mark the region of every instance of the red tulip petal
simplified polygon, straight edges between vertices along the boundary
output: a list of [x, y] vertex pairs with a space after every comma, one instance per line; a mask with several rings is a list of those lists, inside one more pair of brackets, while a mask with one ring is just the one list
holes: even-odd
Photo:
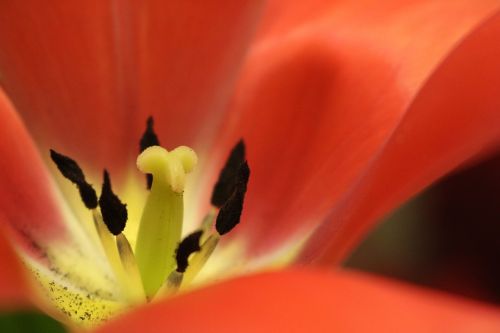
[[[312, 0], [308, 1], [294, 0], [268, 0], [266, 5], [263, 17], [259, 25], [258, 37], [262, 39], [277, 38], [281, 35], [290, 33], [291, 30], [299, 30], [311, 24], [323, 23], [334, 20], [349, 20], [356, 24], [366, 25], [367, 21], [378, 21], [381, 15], [387, 15], [397, 17], [403, 14], [402, 21], [411, 21], [415, 17], [434, 11], [444, 11], [448, 15], [459, 15], [466, 19], [471, 13], [467, 10], [472, 8], [469, 0], [457, 0], [452, 3], [430, 0], [386, 0], [382, 1], [372, 0], [358, 0], [354, 2], [349, 0]], [[496, 1], [486, 0], [471, 5], [477, 10], [481, 8], [486, 11], [497, 6]], [[400, 22], [403, 28], [399, 31], [401, 35], [405, 34], [404, 22]], [[447, 26], [446, 20], [443, 20], [443, 29]], [[383, 26], [373, 26], [375, 30]]]
[[59, 205], [54, 195], [54, 188], [44, 164], [40, 157], [32, 140], [18, 116], [5, 96], [0, 89], [0, 151], [1, 155], [0, 162], [0, 226], [11, 228], [24, 244], [33, 250], [37, 251], [41, 240], [45, 243], [58, 239], [64, 236], [65, 231]]
[[52, 193], [53, 189], [50, 185], [48, 175], [31, 139], [11, 105], [0, 89], [0, 206], [0, 264], [2, 268], [0, 275], [0, 309], [10, 309], [28, 305], [33, 298], [31, 286], [26, 275], [25, 268], [20, 262], [7, 239], [14, 243], [28, 253], [38, 257], [40, 253], [39, 245], [45, 241], [55, 240], [63, 236], [63, 230], [60, 217]]
[[252, 170], [243, 220], [237, 230], [253, 242], [254, 249], [264, 250], [294, 233], [306, 233], [324, 219], [332, 208], [351, 187], [398, 123], [418, 89], [455, 44], [495, 8], [489, 3], [424, 1], [405, 6], [396, 6], [393, 1], [381, 3], [377, 0], [364, 7], [351, 2], [338, 4], [338, 11], [331, 11], [329, 21], [313, 22], [280, 38], [268, 38], [255, 46], [244, 69], [233, 107], [234, 112], [224, 128], [228, 134], [223, 137], [225, 152], [242, 136], [247, 143], [249, 164]]
[[500, 12], [488, 20], [462, 43], [446, 60], [422, 89], [402, 120], [372, 164], [370, 169], [334, 211], [329, 219], [330, 223], [325, 223], [318, 231], [316, 237], [312, 240], [309, 255], [317, 255], [318, 245], [328, 241], [329, 247], [323, 259], [328, 261], [341, 259], [379, 219], [413, 195], [451, 170], [471, 159], [500, 148], [500, 70], [500, 45], [497, 41], [500, 34]]
[[1, 2], [0, 10], [0, 81], [18, 109], [37, 142], [42, 148], [53, 147], [78, 159], [89, 162], [96, 169], [118, 166], [123, 169], [128, 154], [134, 157], [138, 152], [138, 143], [147, 115], [156, 114], [161, 141], [169, 147], [178, 144], [193, 144], [219, 118], [220, 110], [228, 97], [231, 85], [249, 39], [261, 1], [246, 0], [242, 1], [209, 0], [197, 3], [182, 1], [112, 1], [90, 0], [85, 2], [52, 1], [50, 5], [39, 1]]
[[500, 309], [489, 307], [482, 304], [423, 289], [353, 272], [326, 273], [292, 270], [245, 277], [229, 281], [145, 307], [107, 324], [96, 331], [105, 333], [174, 331], [173, 332], [347, 332], [351, 333], [360, 332], [491, 332], [500, 330]]

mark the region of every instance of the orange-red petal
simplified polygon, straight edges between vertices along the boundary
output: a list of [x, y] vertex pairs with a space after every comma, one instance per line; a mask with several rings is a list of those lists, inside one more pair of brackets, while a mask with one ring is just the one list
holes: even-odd
[[314, 259], [322, 250], [316, 245], [327, 242], [329, 246], [324, 253], [323, 261], [340, 261], [348, 252], [375, 223], [392, 209], [457, 166], [488, 153], [500, 149], [500, 97], [500, 45], [497, 41], [500, 34], [500, 12], [485, 22], [469, 36], [449, 56], [421, 90], [397, 127], [373, 161], [370, 168], [334, 210], [328, 220], [318, 231], [306, 256]]
[[178, 144], [194, 144], [207, 132], [214, 132], [213, 124], [218, 121], [254, 26], [261, 1], [243, 1], [209, 0], [198, 3], [182, 1], [114, 1], [90, 0], [83, 3], [63, 1], [47, 4], [39, 1], [1, 2], [0, 10], [0, 81], [22, 116], [37, 142], [43, 149], [53, 147], [91, 165], [95, 171], [107, 167], [114, 171], [127, 168], [127, 157], [134, 157], [138, 152], [138, 142], [147, 116], [155, 114], [162, 143], [168, 147]]
[[[318, 19], [304, 21], [296, 27], [290, 24], [288, 32], [262, 34], [257, 44], [253, 47], [243, 71], [229, 117], [223, 128], [226, 132], [221, 140], [226, 143], [225, 152], [241, 136], [247, 141], [248, 158], [252, 171], [242, 225], [237, 228], [256, 250], [264, 250], [277, 244], [294, 232], [305, 234], [322, 221], [364, 172], [407, 110], [410, 103], [426, 80], [455, 45], [498, 7], [497, 2], [431, 1], [414, 2], [386, 1], [363, 1], [363, 5], [353, 2], [340, 1], [332, 3], [329, 10], [321, 12]], [[332, 223], [329, 227], [333, 233], [338, 224]], [[403, 149], [411, 150], [413, 146], [409, 145]]]
[[50, 176], [31, 138], [19, 117], [6, 97], [0, 89], [0, 224], [1, 228], [8, 228], [25, 249], [37, 252], [49, 242], [65, 236], [66, 229], [61, 214], [61, 209], [55, 196], [53, 184], [50, 180]]
[[353, 272], [329, 272], [291, 270], [239, 278], [150, 305], [108, 323], [96, 331], [104, 333], [138, 332], [145, 333], [165, 330], [184, 333], [193, 332], [335, 332], [339, 333], [394, 332], [492, 332], [500, 330], [500, 309], [435, 292]]

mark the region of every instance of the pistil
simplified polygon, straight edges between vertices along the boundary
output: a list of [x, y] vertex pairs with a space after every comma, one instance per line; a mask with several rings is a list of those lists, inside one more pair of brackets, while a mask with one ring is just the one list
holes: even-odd
[[159, 146], [153, 146], [144, 150], [137, 159], [137, 167], [146, 174], [152, 174], [153, 178], [152, 186], [141, 218], [135, 252], [144, 287], [147, 296], [150, 300], [162, 285], [171, 271], [175, 269], [175, 259], [173, 254], [181, 238], [183, 219], [183, 196], [186, 174], [192, 171], [197, 162], [197, 157], [193, 150], [187, 147], [179, 147], [170, 152]]

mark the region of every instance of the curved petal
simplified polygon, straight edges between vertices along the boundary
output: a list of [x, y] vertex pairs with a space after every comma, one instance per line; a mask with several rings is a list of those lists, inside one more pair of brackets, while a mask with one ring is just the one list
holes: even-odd
[[2, 156], [0, 160], [0, 226], [11, 228], [27, 247], [35, 251], [39, 250], [40, 242], [47, 242], [65, 237], [66, 232], [61, 214], [61, 210], [54, 194], [54, 188], [44, 164], [41, 159], [31, 138], [23, 124], [4, 94], [0, 91], [0, 152]]
[[328, 262], [339, 261], [382, 216], [401, 203], [451, 170], [471, 159], [480, 157], [487, 153], [500, 149], [500, 94], [500, 46], [497, 42], [500, 31], [500, 13], [496, 13], [472, 34], [449, 56], [423, 88], [367, 172], [334, 211], [327, 221], [317, 232], [316, 237], [311, 240], [309, 250], [305, 257], [316, 257], [315, 250], [322, 251], [317, 245], [327, 242], [329, 246], [322, 259]]
[[96, 171], [106, 167], [124, 169], [128, 154], [137, 155], [138, 141], [148, 115], [157, 115], [160, 138], [166, 146], [196, 143], [205, 131], [214, 131], [207, 125], [216, 122], [229, 94], [231, 85], [251, 34], [261, 1], [242, 1], [210, 0], [195, 4], [184, 1], [136, 1], [90, 0], [83, 3], [62, 1], [47, 4], [36, 1], [1, 2], [0, 10], [0, 82], [10, 96], [41, 148], [54, 147], [92, 165]]
[[178, 332], [338, 332], [444, 332], [486, 332], [500, 329], [500, 310], [476, 303], [374, 277], [352, 272], [340, 272], [332, 273], [291, 270], [245, 277], [220, 284], [148, 306], [103, 326], [97, 332], [109, 333], [120, 332], [156, 332], [162, 329]]
[[268, 38], [255, 45], [245, 66], [232, 107], [233, 112], [223, 128], [225, 132], [221, 141], [232, 144], [241, 136], [247, 141], [249, 162], [252, 172], [244, 214], [245, 222], [237, 230], [251, 238], [253, 249], [264, 250], [294, 233], [306, 234], [323, 219], [362, 173], [395, 127], [423, 83], [459, 40], [491, 13], [494, 6], [465, 2], [422, 1], [410, 6], [395, 6], [393, 1], [386, 1], [382, 7], [379, 1], [366, 8], [351, 2], [338, 2], [338, 11], [331, 12], [328, 20], [305, 25], [280, 38]]

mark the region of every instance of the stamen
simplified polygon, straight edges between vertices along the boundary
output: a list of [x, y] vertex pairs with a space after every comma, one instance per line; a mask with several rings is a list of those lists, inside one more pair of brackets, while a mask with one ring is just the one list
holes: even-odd
[[115, 236], [120, 234], [125, 228], [128, 216], [126, 205], [122, 203], [118, 197], [113, 193], [108, 172], [104, 169], [104, 179], [102, 187], [101, 195], [99, 199], [99, 204], [104, 221], [110, 232]]
[[[183, 241], [190, 243], [189, 247], [194, 247], [195, 251], [189, 253], [193, 254], [188, 264], [187, 257], [188, 259], [189, 255], [185, 256], [186, 261], [180, 265], [178, 262], [178, 269], [171, 272], [166, 282], [159, 291], [157, 295], [169, 295], [174, 293], [183, 286], [188, 286], [202, 269], [214, 251], [220, 239], [220, 235], [216, 233], [209, 236], [205, 242], [200, 247], [199, 242], [199, 238], [204, 231], [197, 231], [184, 239]], [[185, 271], [180, 271], [179, 267], [186, 266]], [[177, 256], [180, 250], [181, 246], [180, 244], [176, 256]], [[193, 238], [188, 240], [189, 236]]]
[[96, 229], [103, 248], [105, 254], [112, 269], [116, 276], [117, 280], [122, 281], [123, 279], [123, 274], [119, 256], [116, 245], [115, 237], [110, 233], [105, 224], [103, 220], [102, 216], [97, 209], [92, 211], [93, 215], [94, 223]]
[[77, 163], [77, 162], [67, 156], [63, 155], [59, 153], [54, 150], [50, 149], [50, 154], [51, 158], [63, 176], [72, 182], [79, 188], [80, 196], [85, 205], [89, 209], [93, 209], [97, 207], [97, 196], [95, 191], [91, 185], [86, 181], [84, 174], [82, 170]]
[[116, 236], [110, 233], [106, 225], [103, 220], [102, 216], [96, 208], [92, 211], [95, 226], [105, 254], [111, 267], [117, 281], [121, 287], [123, 292], [131, 303], [139, 303], [144, 302], [146, 298], [144, 292], [133, 253], [128, 241], [122, 233]]
[[135, 303], [139, 303], [144, 301], [145, 297], [139, 272], [133, 252], [127, 239], [122, 233], [126, 225], [128, 215], [126, 207], [120, 200], [112, 190], [109, 173], [104, 169], [102, 191], [99, 199], [100, 215], [97, 209], [93, 209], [94, 220], [97, 231], [107, 257], [118, 281], [121, 285], [130, 302]]
[[222, 207], [232, 194], [234, 191], [235, 186], [235, 182], [240, 165], [245, 161], [245, 145], [243, 140], [241, 139], [234, 147], [230, 153], [225, 165], [221, 171], [217, 182], [214, 188], [211, 199], [211, 203], [218, 208]]
[[[154, 124], [154, 120], [152, 116], [151, 116], [147, 119], [146, 128], [146, 129], [141, 138], [140, 143], [140, 153], [141, 153], [146, 149], [152, 146], [159, 146], [160, 144], [159, 140], [153, 128]], [[151, 189], [152, 182], [153, 178], [151, 174], [146, 174], [147, 185], [147, 189]]]
[[216, 221], [216, 230], [220, 235], [224, 235], [233, 229], [239, 222], [243, 207], [243, 204], [247, 188], [250, 172], [247, 161], [246, 161], [239, 167], [235, 188], [232, 194], [219, 211]]
[[189, 285], [194, 279], [202, 269], [214, 251], [217, 246], [220, 239], [220, 235], [218, 233], [214, 233], [208, 237], [206, 241], [201, 245], [201, 250], [193, 255], [186, 270], [184, 274], [183, 281], [183, 286]]
[[185, 238], [183, 240], [179, 245], [176, 251], [177, 272], [184, 273], [188, 265], [188, 260], [189, 256], [195, 252], [200, 251], [200, 239], [204, 231], [198, 231], [189, 235]]
[[158, 292], [158, 295], [166, 295], [175, 293], [180, 287], [183, 281], [184, 277], [184, 273], [188, 265], [188, 259], [190, 255], [201, 250], [200, 245], [200, 239], [204, 231], [200, 231], [193, 232], [193, 233], [184, 238], [178, 247], [175, 254], [177, 265], [177, 269], [171, 272], [168, 277], [166, 281], [163, 285]]
[[[250, 174], [248, 163], [244, 158], [244, 145], [242, 140], [235, 147], [231, 153], [225, 168], [232, 171], [221, 172], [221, 176], [218, 183], [231, 184], [231, 185], [218, 187], [219, 189], [224, 188], [225, 191], [232, 187], [232, 192], [220, 209], [216, 219], [216, 231], [209, 236], [207, 236], [214, 219], [215, 209], [212, 209], [203, 220], [201, 228], [202, 236], [202, 242], [201, 249], [193, 255], [185, 272], [182, 278], [182, 286], [189, 285], [203, 268], [218, 244], [221, 236], [229, 232], [239, 223], [241, 215], [248, 182]], [[236, 169], [234, 164], [240, 161], [239, 159], [243, 159]], [[220, 190], [214, 189], [214, 194]], [[219, 193], [223, 193], [222, 189]], [[219, 199], [223, 196], [218, 196]], [[222, 183], [220, 179], [223, 179]]]
[[[125, 226], [127, 218], [127, 212], [126, 207], [112, 191], [109, 176], [106, 170], [104, 172], [104, 181], [101, 196], [98, 201], [97, 196], [94, 190], [86, 181], [83, 172], [76, 162], [70, 158], [54, 151], [50, 149], [51, 157], [65, 178], [76, 184], [80, 190], [80, 194], [87, 208], [91, 210], [96, 230], [102, 247], [115, 276], [123, 291], [131, 303], [137, 303], [144, 302], [145, 297], [141, 282], [137, 282], [137, 277], [133, 275], [133, 268], [129, 267], [134, 265], [132, 251], [127, 252], [124, 242], [129, 243], [121, 232]], [[117, 244], [114, 235], [119, 235]], [[100, 213], [97, 207], [99, 202], [101, 209]], [[120, 251], [118, 250], [125, 248], [125, 250]]]
[[141, 218], [135, 251], [138, 265], [140, 270], [146, 295], [151, 299], [166, 279], [167, 275], [175, 268], [176, 264], [173, 254], [181, 237], [183, 217], [183, 196], [186, 174], [191, 172], [197, 162], [197, 157], [193, 150], [187, 147], [179, 147], [170, 152], [159, 146], [148, 147], [137, 159], [137, 166], [142, 172], [153, 174], [153, 183]]

